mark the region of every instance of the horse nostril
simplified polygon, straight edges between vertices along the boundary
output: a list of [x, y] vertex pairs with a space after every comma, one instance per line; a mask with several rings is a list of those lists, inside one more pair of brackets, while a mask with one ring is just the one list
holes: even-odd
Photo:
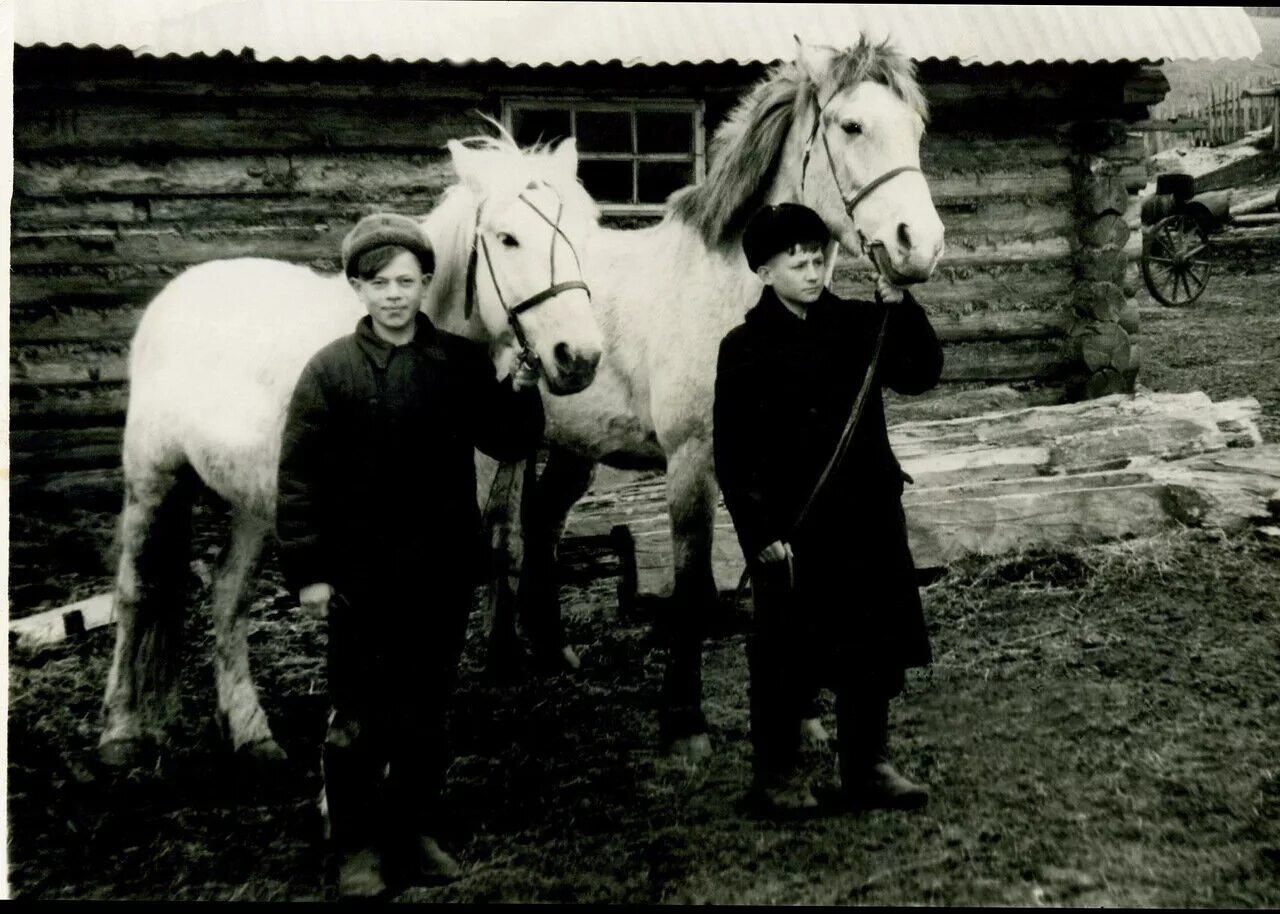
[[912, 240], [910, 231], [906, 223], [900, 223], [897, 231], [899, 243], [904, 250], [910, 250], [912, 246]]
[[558, 342], [553, 349], [553, 355], [557, 366], [561, 369], [567, 369], [572, 366], [573, 356], [569, 346], [563, 342]]

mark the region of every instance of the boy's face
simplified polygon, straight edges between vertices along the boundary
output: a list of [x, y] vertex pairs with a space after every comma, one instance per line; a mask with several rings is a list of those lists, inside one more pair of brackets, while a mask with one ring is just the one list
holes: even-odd
[[825, 254], [823, 248], [810, 248], [797, 245], [786, 251], [777, 254], [758, 268], [757, 275], [767, 285], [771, 286], [783, 302], [803, 308], [817, 300], [821, 294], [826, 271]]
[[370, 280], [351, 277], [350, 283], [371, 317], [375, 330], [395, 335], [412, 325], [422, 305], [423, 296], [430, 276], [423, 273], [418, 258], [408, 251], [402, 251]]

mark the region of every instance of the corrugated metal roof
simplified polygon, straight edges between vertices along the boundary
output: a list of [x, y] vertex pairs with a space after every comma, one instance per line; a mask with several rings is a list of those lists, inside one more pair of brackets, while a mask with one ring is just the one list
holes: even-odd
[[872, 5], [835, 3], [630, 3], [427, 0], [17, 0], [14, 26], [17, 45], [127, 47], [136, 54], [162, 56], [252, 52], [257, 60], [346, 58], [465, 63], [488, 61], [531, 66], [616, 61], [629, 65], [717, 62], [772, 62], [793, 57], [793, 34], [815, 43], [846, 47], [862, 32], [877, 38], [888, 35], [915, 60], [958, 58], [968, 64], [1031, 62], [1252, 58], [1261, 52], [1260, 40], [1241, 7]]

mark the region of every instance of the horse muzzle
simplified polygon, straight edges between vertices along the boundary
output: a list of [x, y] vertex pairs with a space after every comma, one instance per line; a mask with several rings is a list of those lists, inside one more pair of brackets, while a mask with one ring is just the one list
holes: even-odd
[[562, 342], [554, 346], [550, 362], [544, 360], [542, 364], [543, 376], [546, 381], [548, 389], [553, 395], [560, 396], [574, 394], [586, 389], [594, 381], [602, 353], [598, 348], [579, 349]]

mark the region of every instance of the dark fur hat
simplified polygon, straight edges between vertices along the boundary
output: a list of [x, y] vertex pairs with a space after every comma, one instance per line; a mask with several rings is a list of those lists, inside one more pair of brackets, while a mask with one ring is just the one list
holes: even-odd
[[742, 245], [750, 268], [754, 271], [779, 253], [790, 250], [797, 245], [816, 245], [823, 248], [830, 241], [830, 231], [815, 211], [803, 205], [791, 203], [764, 206], [752, 216], [744, 231]]
[[432, 247], [417, 222], [409, 217], [392, 213], [376, 213], [364, 217], [356, 224], [343, 240], [341, 252], [344, 271], [349, 278], [354, 275], [361, 254], [383, 245], [394, 245], [402, 247], [415, 254], [421, 263], [424, 272], [432, 272], [434, 267], [434, 255]]

